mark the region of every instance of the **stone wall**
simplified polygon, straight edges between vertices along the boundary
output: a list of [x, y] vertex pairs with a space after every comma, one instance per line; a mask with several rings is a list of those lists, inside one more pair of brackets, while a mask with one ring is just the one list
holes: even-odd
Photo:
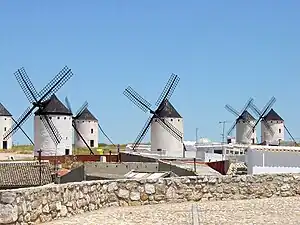
[[72, 183], [56, 185], [52, 184], [47, 186], [4, 191], [0, 191], [0, 224], [30, 224], [48, 221], [62, 217], [70, 216], [87, 211], [96, 210], [103, 207], [154, 204], [168, 202], [219, 200], [260, 198], [294, 196], [300, 194], [300, 174], [277, 174], [279, 175], [231, 176], [216, 176], [181, 177], [152, 180], [126, 180], [104, 181], [87, 181], [79, 183]]

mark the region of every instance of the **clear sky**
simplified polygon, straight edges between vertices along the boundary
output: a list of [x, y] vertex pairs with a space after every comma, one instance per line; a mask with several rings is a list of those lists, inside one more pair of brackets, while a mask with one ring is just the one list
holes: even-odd
[[[76, 75], [56, 94], [63, 100], [68, 95], [75, 111], [87, 99], [90, 109], [98, 118], [104, 129], [116, 143], [132, 142], [149, 116], [132, 104], [122, 93], [129, 84], [153, 104], [161, 92], [171, 73], [177, 73], [181, 79], [171, 99], [172, 103], [184, 118], [185, 140], [195, 140], [195, 129], [199, 127], [198, 136], [220, 141], [221, 126], [217, 121], [236, 119], [223, 107], [228, 103], [239, 110], [251, 96], [260, 109], [273, 95], [277, 99], [274, 108], [285, 120], [288, 127], [296, 138], [300, 138], [299, 102], [300, 72], [299, 66], [300, 52], [300, 2], [295, 0], [284, 1], [274, 0], [233, 1], [169, 0], [155, 0], [149, 1], [133, 0], [123, 1], [105, 0], [76, 1], [72, 0], [58, 1], [0, 1], [0, 75], [1, 93], [0, 100], [16, 118], [26, 109], [29, 103], [12, 74], [23, 65], [39, 91], [64, 65], [68, 65]], [[33, 137], [33, 122], [32, 117], [23, 127]], [[14, 139], [19, 143], [28, 142], [19, 130]], [[100, 142], [107, 142], [101, 134]]]

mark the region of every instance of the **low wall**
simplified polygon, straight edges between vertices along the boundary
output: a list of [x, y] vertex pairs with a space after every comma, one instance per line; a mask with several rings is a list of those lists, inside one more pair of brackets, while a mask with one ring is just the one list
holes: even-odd
[[0, 191], [0, 224], [28, 224], [49, 221], [62, 217], [70, 216], [87, 211], [96, 210], [103, 207], [114, 206], [140, 205], [171, 202], [239, 199], [266, 198], [280, 196], [282, 197], [300, 195], [300, 174], [278, 174], [276, 175], [212, 176], [184, 177], [169, 178], [154, 180], [128, 180], [106, 181], [90, 181], [57, 185], [52, 184], [47, 186], [4, 191]]
[[123, 162], [155, 162], [158, 160], [154, 158], [153, 158], [140, 155], [130, 154], [131, 153], [120, 152], [120, 161]]
[[[106, 162], [118, 162], [119, 160], [119, 155], [117, 154], [107, 154], [103, 155], [73, 155], [55, 156], [41, 156], [41, 160], [49, 160], [50, 163], [54, 164], [58, 162], [60, 163], [64, 163], [69, 161], [76, 162], [85, 162], [100, 161], [100, 157], [103, 156], [107, 157], [106, 158]], [[36, 157], [37, 159], [39, 158], [37, 157]]]

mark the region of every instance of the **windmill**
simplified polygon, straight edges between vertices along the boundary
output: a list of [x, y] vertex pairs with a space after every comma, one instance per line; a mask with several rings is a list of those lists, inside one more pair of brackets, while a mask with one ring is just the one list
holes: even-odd
[[298, 145], [296, 141], [289, 130], [285, 124], [283, 119], [277, 114], [271, 106], [267, 109], [263, 115], [263, 110], [259, 110], [257, 106], [256, 105], [252, 103], [251, 107], [256, 114], [260, 117], [261, 117], [261, 123], [262, 143], [267, 143], [280, 144], [280, 141], [284, 141], [284, 130], [286, 130], [290, 137], [293, 141], [296, 146]]
[[[88, 149], [89, 149], [90, 153], [90, 154], [94, 155], [94, 153], [91, 148], [89, 144], [86, 141], [82, 135], [79, 131], [76, 126], [76, 120], [80, 115], [83, 111], [83, 110], [87, 108], [88, 104], [88, 103], [86, 100], [83, 104], [78, 110], [75, 115], [76, 116], [73, 116], [72, 121], [72, 125], [76, 133], [83, 142]], [[66, 96], [65, 101], [66, 103], [68, 108], [71, 112], [73, 115], [72, 111], [70, 103], [67, 97]]]
[[[76, 137], [75, 135], [75, 146], [78, 147], [78, 146], [83, 147], [81, 142], [89, 149], [90, 153], [90, 154], [94, 154], [91, 148], [99, 146], [98, 145], [98, 127], [102, 133], [103, 133], [113, 146], [115, 146], [111, 140], [106, 134], [103, 130], [98, 121], [92, 114], [88, 109], [88, 103], [86, 100], [73, 117], [72, 120], [72, 125], [77, 135]], [[67, 97], [65, 99], [67, 106], [72, 113], [71, 105]], [[88, 139], [89, 143], [87, 141]]]
[[[275, 99], [274, 95], [264, 107], [262, 110], [260, 110], [251, 102], [250, 106], [253, 111], [257, 114], [258, 118], [255, 122], [253, 126], [252, 127], [253, 131], [255, 129], [259, 122], [261, 122], [264, 127], [265, 130], [268, 130], [268, 132], [272, 137], [274, 134], [274, 132], [268, 123], [266, 122], [265, 117], [268, 114], [266, 114], [271, 108], [276, 101], [276, 97]], [[252, 136], [251, 135], [251, 131], [248, 131], [247, 136], [248, 137]]]
[[[228, 135], [229, 137], [231, 133], [236, 126], [236, 142], [246, 144], [255, 143], [256, 139], [256, 134], [255, 129], [252, 128], [253, 125], [255, 120], [253, 116], [249, 113], [247, 109], [250, 107], [252, 102], [253, 102], [253, 98], [250, 98], [246, 103], [243, 109], [239, 112], [229, 105], [225, 105], [225, 108], [234, 115], [236, 116], [236, 119], [232, 126], [228, 131]], [[247, 135], [250, 129], [250, 136], [247, 136]]]
[[137, 106], [144, 112], [150, 112], [150, 115], [144, 126], [138, 135], [133, 145], [133, 150], [136, 151], [136, 149], [143, 139], [151, 126], [151, 149], [159, 151], [165, 150], [171, 153], [172, 152], [183, 153], [183, 158], [186, 150], [183, 140], [183, 120], [182, 118], [171, 104], [169, 100], [175, 89], [180, 79], [178, 75], [172, 74], [167, 83], [161, 94], [156, 102], [156, 109], [151, 109], [151, 104], [130, 87], [130, 86], [125, 89], [124, 94], [127, 97]]
[[[25, 95], [29, 101], [32, 106], [27, 108], [24, 112], [17, 120], [13, 126], [4, 134], [4, 140], [10, 138], [28, 119], [32, 114], [35, 109], [42, 112], [46, 108], [50, 98], [70, 79], [73, 75], [72, 71], [66, 65], [42, 90], [38, 93], [33, 85], [24, 68], [18, 69], [14, 74]], [[53, 142], [57, 146], [60, 142], [62, 138], [57, 129], [54, 125], [51, 119], [46, 115], [41, 114], [39, 117]]]

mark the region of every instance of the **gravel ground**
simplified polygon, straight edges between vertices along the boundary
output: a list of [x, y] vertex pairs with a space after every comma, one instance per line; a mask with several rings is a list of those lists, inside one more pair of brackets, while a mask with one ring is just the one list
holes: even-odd
[[138, 224], [151, 225], [149, 224], [188, 225], [193, 224], [192, 205], [197, 206], [199, 218], [199, 224], [219, 224], [259, 224], [263, 225], [270, 224], [283, 224], [287, 225], [300, 223], [300, 202], [298, 197], [291, 197], [289, 198], [279, 198], [261, 199], [245, 200], [225, 201], [193, 202], [151, 205], [141, 206], [105, 208], [99, 210], [78, 215], [70, 218], [66, 218], [46, 223], [46, 225], [100, 225], [104, 224], [109, 225], [131, 225]]

